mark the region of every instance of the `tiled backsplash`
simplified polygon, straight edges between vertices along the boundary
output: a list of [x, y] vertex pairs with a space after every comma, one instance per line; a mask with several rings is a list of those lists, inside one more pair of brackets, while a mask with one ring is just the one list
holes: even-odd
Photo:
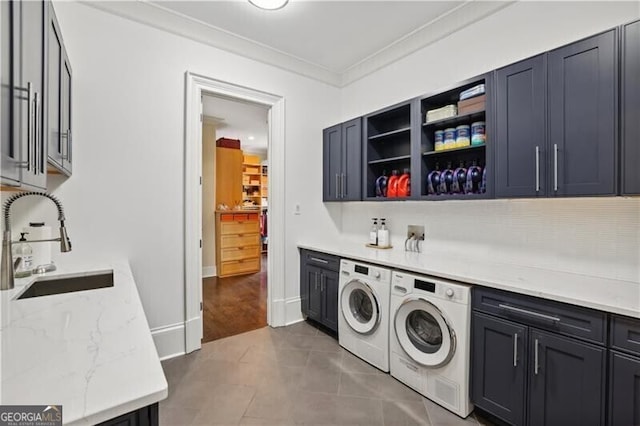
[[461, 263], [468, 253], [503, 262], [631, 281], [640, 283], [640, 198], [608, 197], [600, 198], [484, 200], [479, 201], [344, 203], [342, 214], [342, 232], [348, 237], [366, 240], [372, 217], [385, 217], [391, 230], [393, 245], [402, 246], [408, 224], [425, 225], [426, 240], [441, 242], [444, 249], [459, 253]]

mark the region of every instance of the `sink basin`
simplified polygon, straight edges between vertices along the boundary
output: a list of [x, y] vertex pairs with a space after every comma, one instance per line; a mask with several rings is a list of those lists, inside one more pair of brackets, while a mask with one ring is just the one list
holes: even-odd
[[52, 295], [73, 292], [92, 290], [102, 288], [113, 287], [114, 283], [113, 276], [113, 271], [109, 271], [89, 275], [75, 276], [71, 277], [51, 278], [44, 277], [38, 279], [29, 286], [17, 299], [22, 299]]

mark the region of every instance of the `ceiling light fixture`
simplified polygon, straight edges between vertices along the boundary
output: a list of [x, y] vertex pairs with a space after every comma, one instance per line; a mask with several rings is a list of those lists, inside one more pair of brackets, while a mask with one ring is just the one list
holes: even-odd
[[253, 140], [256, 138], [253, 136], [248, 136], [248, 140]]
[[249, 0], [250, 3], [259, 8], [267, 10], [275, 10], [283, 8], [287, 4], [289, 0]]

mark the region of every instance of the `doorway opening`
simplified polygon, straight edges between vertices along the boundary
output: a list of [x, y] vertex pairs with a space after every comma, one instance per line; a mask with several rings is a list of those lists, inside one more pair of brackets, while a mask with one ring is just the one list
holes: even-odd
[[257, 103], [205, 93], [202, 97], [202, 245], [203, 343], [253, 330], [267, 325], [268, 217], [269, 183], [268, 178], [268, 114], [270, 107]]
[[203, 304], [202, 283], [203, 273], [202, 250], [202, 117], [202, 95], [211, 95], [241, 101], [264, 105], [268, 108], [268, 154], [269, 164], [267, 171], [269, 186], [281, 190], [268, 192], [268, 232], [272, 236], [277, 234], [278, 238], [270, 238], [268, 242], [267, 273], [267, 324], [276, 327], [285, 325], [287, 305], [285, 297], [285, 228], [284, 224], [285, 196], [283, 191], [285, 178], [285, 101], [283, 97], [258, 90], [222, 81], [188, 71], [185, 74], [185, 142], [184, 149], [185, 161], [184, 174], [185, 196], [184, 223], [185, 227], [184, 250], [185, 296], [184, 346], [186, 354], [201, 348], [203, 333]]

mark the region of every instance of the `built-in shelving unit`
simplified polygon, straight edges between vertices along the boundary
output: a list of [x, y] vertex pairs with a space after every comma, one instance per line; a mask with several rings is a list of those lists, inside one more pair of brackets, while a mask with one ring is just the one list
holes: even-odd
[[242, 187], [243, 201], [249, 200], [257, 210], [262, 206], [262, 170], [261, 161], [258, 156], [250, 155], [243, 155], [243, 162]]
[[393, 170], [397, 170], [400, 175], [404, 169], [411, 169], [411, 154], [412, 126], [411, 101], [365, 116], [364, 124], [365, 130], [365, 144], [364, 148], [366, 165], [363, 180], [364, 189], [363, 194], [363, 199], [381, 199], [376, 196], [376, 181], [381, 175], [391, 176]]
[[[490, 148], [492, 143], [491, 136], [491, 127], [489, 110], [491, 106], [490, 97], [492, 80], [490, 75], [484, 75], [477, 78], [468, 80], [457, 86], [437, 94], [431, 95], [420, 99], [420, 166], [419, 199], [448, 199], [487, 198], [487, 191], [492, 191], [491, 184], [493, 175]], [[469, 125], [469, 139], [471, 140], [471, 125], [476, 122], [484, 122], [486, 142], [480, 144], [454, 147], [449, 149], [436, 150], [435, 137], [436, 131], [442, 131], [462, 125]], [[458, 171], [460, 176], [473, 165], [481, 168], [480, 172], [474, 168], [473, 179], [467, 187], [460, 179], [460, 185], [429, 185], [428, 179], [431, 173], [435, 171], [443, 172], [447, 170]], [[485, 84], [485, 102], [479, 102], [470, 109], [462, 108], [460, 103], [460, 94], [464, 91], [480, 84]], [[449, 105], [455, 105], [458, 109], [458, 115], [426, 122], [427, 112]], [[432, 182], [437, 181], [434, 177]]]

